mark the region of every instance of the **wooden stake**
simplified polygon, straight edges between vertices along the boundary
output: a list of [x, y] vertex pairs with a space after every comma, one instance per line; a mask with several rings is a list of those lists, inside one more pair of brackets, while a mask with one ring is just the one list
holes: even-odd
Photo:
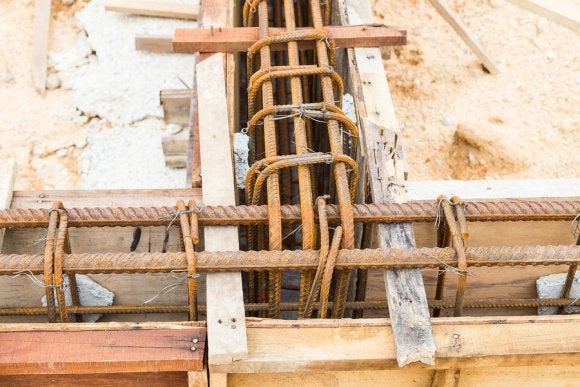
[[472, 51], [479, 59], [487, 71], [492, 74], [498, 74], [500, 71], [491, 58], [484, 49], [482, 45], [477, 42], [471, 35], [461, 20], [444, 4], [439, 0], [429, 0], [432, 5], [437, 11], [451, 26]]
[[36, 0], [35, 17], [35, 23], [33, 40], [32, 65], [32, 79], [35, 89], [43, 96], [45, 95], [47, 74], [47, 61], [48, 43], [51, 9], [51, 0]]
[[[0, 160], [0, 209], [10, 208], [10, 205], [12, 200], [14, 183], [15, 179], [16, 170], [15, 159], [8, 159], [6, 160]], [[2, 251], [2, 247], [4, 235], [4, 229], [0, 229], [0, 252]]]
[[170, 3], [153, 1], [133, 0], [105, 0], [105, 10], [145, 16], [162, 17], [192, 20], [196, 20], [199, 12], [199, 6], [191, 4], [177, 3], [178, 2]]

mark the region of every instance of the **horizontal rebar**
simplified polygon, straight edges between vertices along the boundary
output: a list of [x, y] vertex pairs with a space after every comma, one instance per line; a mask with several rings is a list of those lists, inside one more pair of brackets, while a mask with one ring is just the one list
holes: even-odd
[[[580, 199], [539, 199], [531, 200], [508, 199], [504, 200], [476, 200], [464, 202], [467, 221], [540, 221], [573, 220], [580, 212]], [[69, 227], [143, 226], [165, 226], [174, 221], [178, 210], [174, 207], [128, 207], [126, 208], [75, 208], [67, 209]], [[434, 222], [437, 214], [437, 201], [415, 201], [406, 203], [364, 204], [353, 204], [354, 222], [376, 223]], [[264, 205], [258, 206], [206, 206], [200, 208], [199, 225], [245, 225], [268, 224], [268, 208]], [[0, 228], [22, 228], [47, 227], [50, 209], [12, 209], [0, 210]], [[281, 205], [281, 213], [283, 222], [297, 223], [301, 222], [301, 211], [299, 205]], [[328, 205], [328, 220], [332, 223], [341, 222], [338, 205]]]
[[[549, 307], [563, 307], [580, 306], [580, 299], [526, 299], [517, 298], [513, 299], [480, 299], [466, 300], [463, 307], [471, 309], [492, 308], [526, 308]], [[67, 312], [75, 314], [133, 314], [156, 313], [187, 313], [190, 308], [186, 305], [114, 305], [112, 306], [67, 306]], [[0, 308], [0, 316], [14, 316], [23, 315], [27, 316], [40, 315], [46, 315], [48, 310], [44, 307], [17, 307], [12, 308]], [[384, 310], [388, 309], [387, 301], [377, 300], [361, 301], [347, 302], [346, 309], [369, 310]], [[429, 300], [429, 308], [453, 309], [455, 304], [454, 300]], [[248, 312], [268, 310], [268, 303], [245, 304], [245, 310]], [[279, 307], [283, 311], [298, 311], [298, 302], [282, 302]], [[206, 304], [201, 304], [197, 306], [200, 312], [206, 312]], [[320, 303], [314, 303], [314, 310], [320, 309]], [[329, 309], [333, 309], [333, 302], [328, 302]]]
[[[277, 270], [311, 270], [316, 269], [319, 257], [318, 250], [286, 250], [282, 251], [263, 251], [203, 252], [197, 253], [197, 272], [227, 272]], [[185, 253], [121, 253], [69, 254], [64, 256], [63, 271], [67, 273], [149, 273], [179, 271], [187, 271], [187, 261]], [[417, 248], [413, 249], [387, 249], [341, 250], [336, 260], [337, 270], [380, 268], [390, 269], [407, 268], [437, 268], [444, 266], [454, 270], [457, 260], [456, 250], [452, 248]], [[529, 246], [495, 247], [466, 247], [467, 265], [471, 267], [491, 266], [568, 265], [580, 262], [580, 246]], [[4, 255], [0, 254], [0, 275], [9, 275], [22, 270], [29, 271], [35, 274], [42, 274], [44, 267], [44, 256], [19, 254]]]

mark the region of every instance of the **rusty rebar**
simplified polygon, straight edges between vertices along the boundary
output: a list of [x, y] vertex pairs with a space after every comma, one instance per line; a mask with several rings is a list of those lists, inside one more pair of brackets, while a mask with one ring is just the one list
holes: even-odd
[[[316, 250], [284, 250], [282, 251], [243, 251], [221, 252], [198, 252], [197, 257], [197, 273], [209, 272], [263, 271], [280, 270], [316, 270], [320, 252]], [[84, 274], [93, 273], [149, 273], [170, 272], [176, 270], [187, 270], [186, 254], [182, 252], [172, 253], [106, 253], [84, 254], [65, 254], [63, 258], [63, 272]], [[457, 264], [457, 254], [454, 248], [429, 248], [397, 249], [388, 249], [340, 250], [336, 258], [335, 268], [339, 270], [382, 268], [386, 269], [417, 268], [421, 269], [445, 267], [454, 268]], [[573, 245], [569, 246], [558, 245], [554, 246], [467, 247], [465, 250], [467, 267], [572, 265], [580, 262], [580, 246]], [[44, 267], [44, 254], [0, 254], [0, 275], [11, 275], [18, 271], [29, 270], [34, 274], [42, 274]]]
[[[525, 199], [479, 200], [463, 201], [466, 220], [470, 222], [541, 221], [572, 221], [580, 211], [580, 199]], [[122, 208], [67, 208], [69, 227], [92, 227], [167, 226], [176, 215], [177, 207], [124, 207]], [[437, 201], [412, 201], [405, 203], [353, 204], [354, 221], [364, 223], [418, 223], [435, 222], [437, 215]], [[198, 214], [200, 226], [215, 225], [262, 225], [268, 223], [268, 210], [266, 205], [246, 206], [201, 206]], [[50, 208], [32, 209], [19, 209], [0, 209], [0, 228], [48, 228]], [[302, 213], [299, 205], [281, 205], [282, 222], [300, 223]], [[340, 221], [338, 205], [328, 204], [327, 209], [329, 223], [334, 224]]]
[[[464, 308], [471, 309], [517, 308], [562, 307], [580, 306], [580, 299], [537, 299], [516, 298], [512, 299], [465, 299]], [[68, 306], [68, 312], [81, 315], [88, 314], [132, 314], [155, 313], [186, 314], [188, 310], [188, 305], [114, 305], [110, 306]], [[0, 308], [0, 316], [26, 316], [47, 315], [47, 310], [43, 307], [10, 307], [8, 308]], [[355, 310], [388, 310], [388, 305], [386, 301], [378, 300], [347, 302], [346, 309]], [[455, 304], [453, 300], [429, 300], [428, 304], [430, 308], [453, 309]], [[249, 312], [258, 311], [267, 311], [268, 303], [246, 303], [245, 310]], [[298, 302], [281, 302], [280, 307], [281, 311], [298, 311]], [[207, 309], [205, 304], [199, 304], [198, 309], [200, 313], [205, 313]], [[312, 304], [313, 309], [320, 310], [320, 302]], [[328, 308], [333, 309], [333, 302], [328, 302]]]

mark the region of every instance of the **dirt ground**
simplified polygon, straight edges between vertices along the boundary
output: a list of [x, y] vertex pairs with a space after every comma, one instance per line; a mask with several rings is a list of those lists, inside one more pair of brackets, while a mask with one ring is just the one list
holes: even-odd
[[[484, 73], [475, 56], [426, 0], [374, 0], [373, 5], [378, 22], [405, 27], [408, 31], [408, 45], [394, 50], [385, 64], [398, 117], [401, 123], [411, 180], [441, 179], [564, 178], [579, 176], [580, 150], [580, 65], [579, 36], [568, 29], [500, 0], [447, 0], [473, 34], [479, 39], [501, 70], [499, 76]], [[16, 189], [72, 189], [78, 187], [82, 155], [86, 152], [89, 122], [72, 107], [70, 92], [62, 88], [49, 89], [43, 99], [33, 88], [30, 74], [34, 9], [34, 0], [5, 0], [0, 2], [0, 158], [16, 157], [19, 168]], [[79, 36], [74, 13], [83, 8], [85, 2], [79, 1], [67, 7], [54, 0], [49, 51], [58, 52], [74, 47]]]
[[[18, 169], [15, 189], [74, 188], [78, 180], [78, 158], [86, 144], [84, 139], [83, 124], [70, 103], [68, 91], [59, 88], [48, 90], [44, 98], [39, 95], [32, 86], [31, 75], [32, 53], [32, 36], [34, 28], [34, 0], [12, 0], [0, 2], [0, 158], [16, 157]], [[82, 8], [84, 2], [80, 1], [71, 6], [63, 6], [55, 2], [49, 40], [49, 51], [63, 50], [74, 46], [78, 37], [73, 16], [74, 12]]]
[[484, 73], [475, 56], [452, 29], [426, 0], [374, 0], [374, 9], [377, 17], [382, 23], [406, 27], [408, 31], [408, 45], [393, 50], [391, 59], [384, 61], [397, 114], [402, 126], [405, 150], [410, 168], [410, 178], [414, 180], [441, 179], [499, 179], [568, 178], [580, 176], [580, 65], [579, 36], [566, 28], [521, 9], [503, 0], [446, 0], [472, 33], [483, 45], [500, 69], [499, 76]]

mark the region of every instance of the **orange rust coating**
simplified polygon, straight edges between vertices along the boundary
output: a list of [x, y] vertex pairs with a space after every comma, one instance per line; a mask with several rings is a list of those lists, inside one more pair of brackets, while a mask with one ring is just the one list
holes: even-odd
[[[284, 250], [282, 251], [255, 251], [203, 252], [197, 253], [197, 273], [213, 272], [261, 271], [276, 270], [315, 270], [318, 264], [320, 251], [316, 250]], [[186, 253], [181, 252], [170, 253], [120, 253], [66, 254], [63, 258], [63, 273], [153, 273], [187, 269]], [[438, 268], [442, 265], [457, 266], [457, 254], [454, 248], [425, 248], [399, 249], [366, 249], [338, 250], [335, 266], [337, 270], [380, 268], [388, 269], [411, 268]], [[569, 265], [580, 262], [580, 246], [556, 246], [466, 247], [466, 262], [468, 267]], [[29, 270], [34, 274], [42, 274], [44, 256], [40, 254], [31, 255], [21, 254], [0, 254], [0, 275], [12, 275], [19, 270]]]
[[[507, 199], [503, 200], [481, 200], [463, 201], [466, 220], [472, 222], [521, 221], [572, 221], [580, 211], [580, 199]], [[124, 208], [74, 208], [66, 209], [69, 227], [146, 226], [167, 226], [178, 211], [175, 207], [126, 207]], [[405, 203], [353, 204], [354, 221], [364, 223], [420, 223], [436, 221], [437, 205], [436, 201], [411, 201]], [[267, 223], [267, 206], [206, 206], [201, 208], [198, 214], [199, 225], [255, 225]], [[0, 210], [0, 228], [23, 228], [48, 227], [50, 209], [10, 209]], [[282, 221], [296, 223], [301, 221], [300, 205], [281, 205]], [[335, 224], [339, 221], [338, 205], [328, 204], [328, 222]]]

